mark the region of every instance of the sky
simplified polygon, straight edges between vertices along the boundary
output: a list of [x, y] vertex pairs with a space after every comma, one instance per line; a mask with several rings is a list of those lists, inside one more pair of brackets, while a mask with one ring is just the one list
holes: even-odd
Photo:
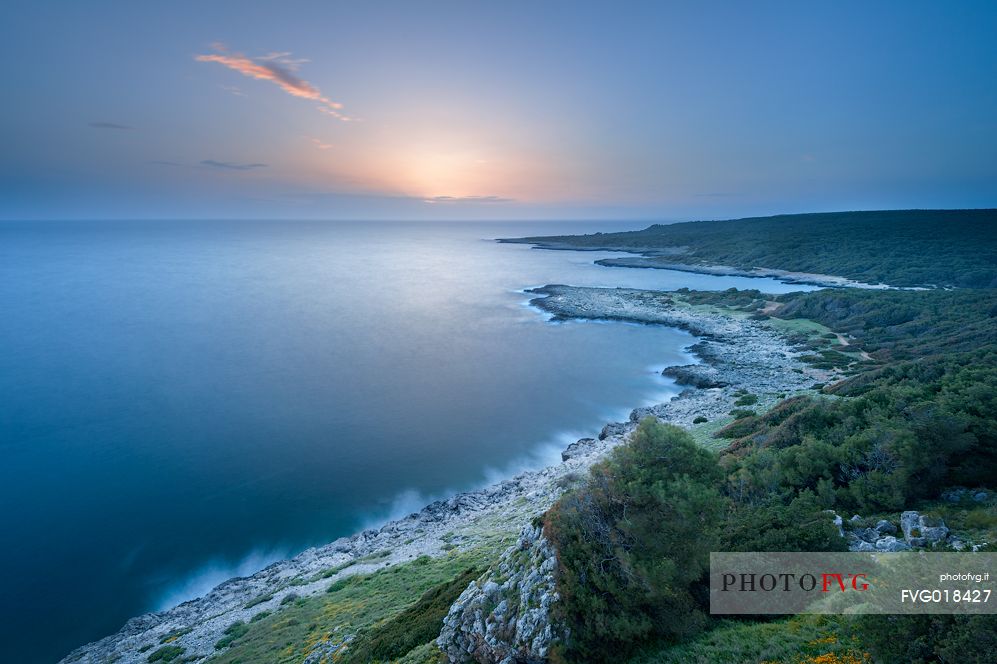
[[789, 212], [867, 209], [997, 207], [997, 2], [435, 2], [221, 2], [7, 1], [0, 30], [5, 89], [0, 110], [0, 219], [151, 218], [468, 219], [706, 219]]

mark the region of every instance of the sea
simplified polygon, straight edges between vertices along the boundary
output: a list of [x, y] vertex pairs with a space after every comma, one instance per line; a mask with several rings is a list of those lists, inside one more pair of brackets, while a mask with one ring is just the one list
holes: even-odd
[[611, 252], [553, 251], [495, 242], [495, 238], [635, 229], [647, 224], [559, 222], [446, 222], [184, 221], [0, 221], [0, 662], [54, 662], [74, 648], [117, 631], [128, 618], [197, 597], [231, 576], [250, 574], [276, 560], [417, 510], [430, 501], [559, 461], [560, 450], [578, 438], [596, 435], [605, 422], [626, 419], [629, 409], [668, 399], [679, 390], [659, 373], [664, 366], [694, 361], [686, 350], [696, 339], [680, 329], [619, 323], [555, 322], [529, 304], [528, 288], [548, 284], [665, 289], [757, 288], [772, 294], [805, 289], [773, 280], [596, 266], [595, 259], [623, 255]]

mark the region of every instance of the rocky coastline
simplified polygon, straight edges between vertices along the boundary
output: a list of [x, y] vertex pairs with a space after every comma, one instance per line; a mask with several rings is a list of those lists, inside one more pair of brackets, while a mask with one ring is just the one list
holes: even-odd
[[621, 247], [608, 244], [604, 246], [575, 246], [568, 242], [544, 241], [528, 238], [502, 238], [496, 242], [512, 244], [530, 244], [537, 249], [560, 251], [600, 251], [633, 254], [628, 256], [598, 259], [594, 264], [610, 267], [661, 269], [716, 276], [736, 276], [754, 278], [772, 278], [788, 284], [810, 285], [831, 288], [840, 288], [844, 287], [882, 289], [892, 287], [884, 284], [871, 284], [833, 275], [790, 271], [778, 269], [757, 267], [746, 269], [725, 265], [714, 265], [702, 263], [683, 262], [677, 258], [688, 252], [685, 247], [662, 248], [656, 247]]
[[[536, 297], [530, 303], [557, 319], [613, 320], [678, 327], [689, 331], [701, 339], [689, 349], [700, 362], [664, 370], [686, 389], [666, 403], [633, 409], [627, 421], [607, 424], [597, 438], [583, 438], [563, 451], [561, 463], [521, 474], [491, 486], [435, 502], [406, 517], [306, 551], [290, 559], [274, 563], [252, 576], [227, 580], [206, 595], [162, 612], [151, 613], [129, 620], [117, 633], [74, 650], [61, 662], [95, 664], [111, 661], [127, 664], [145, 662], [149, 648], [168, 640], [182, 647], [190, 661], [211, 657], [226, 628], [236, 621], [250, 622], [257, 613], [279, 611], [288, 596], [306, 597], [323, 593], [331, 581], [411, 561], [420, 556], [441, 556], [453, 548], [470, 549], [496, 533], [520, 533], [517, 546], [542, 562], [550, 556], [540, 535], [528, 525], [553, 504], [571, 482], [629, 435], [641, 419], [650, 416], [681, 426], [727, 417], [740, 393], [749, 392], [764, 397], [809, 389], [814, 383], [829, 380], [830, 373], [809, 367], [782, 334], [758, 321], [673, 305], [665, 293], [628, 289], [603, 289], [552, 285], [528, 291]], [[507, 603], [505, 622], [513, 621], [513, 633], [529, 639], [532, 653], [557, 635], [533, 633], [545, 623], [536, 616], [526, 618]], [[483, 580], [472, 586], [498, 593], [502, 587]], [[543, 588], [538, 588], [539, 599], [531, 595], [521, 600], [542, 607]], [[464, 630], [460, 619], [448, 617], [450, 630]], [[469, 602], [477, 601], [471, 586], [463, 598]]]

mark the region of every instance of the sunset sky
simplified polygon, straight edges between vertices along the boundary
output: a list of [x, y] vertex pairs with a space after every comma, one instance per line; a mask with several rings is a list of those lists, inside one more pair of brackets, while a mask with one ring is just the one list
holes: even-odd
[[877, 208], [997, 207], [997, 2], [734, 3], [426, 2], [14, 2], [6, 4], [0, 30], [5, 67], [0, 160], [0, 218], [225, 217], [384, 219], [580, 218], [692, 219], [784, 212]]

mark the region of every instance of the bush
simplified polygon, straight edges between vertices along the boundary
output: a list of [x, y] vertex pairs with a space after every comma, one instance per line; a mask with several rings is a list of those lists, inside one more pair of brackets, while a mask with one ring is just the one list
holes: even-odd
[[229, 626], [224, 632], [224, 636], [215, 643], [215, 650], [221, 650], [228, 647], [239, 638], [246, 634], [249, 630], [249, 626], [242, 621], [236, 621]]
[[753, 394], [745, 394], [735, 401], [733, 405], [740, 406], [750, 406], [756, 404], [758, 401], [758, 397]]
[[167, 645], [162, 647], [151, 653], [147, 659], [148, 662], [170, 662], [176, 659], [182, 655], [184, 651], [183, 647], [171, 645]]
[[997, 621], [990, 615], [959, 616], [949, 615], [899, 615], [881, 616], [868, 615], [858, 617], [852, 627], [863, 646], [870, 650], [876, 661], [921, 664], [932, 662], [958, 662], [962, 664], [991, 664], [994, 660], [994, 653], [997, 649]]
[[715, 457], [696, 445], [684, 430], [646, 418], [640, 425], [627, 445], [615, 449], [608, 460], [593, 467], [585, 486], [564, 496], [545, 516], [545, 532], [557, 548], [559, 565], [557, 584], [562, 600], [558, 609], [572, 636], [559, 656], [569, 661], [614, 661], [641, 642], [656, 638], [676, 638], [696, 632], [706, 622], [696, 591], [708, 567], [708, 552], [716, 549], [723, 502], [717, 488], [722, 476]]

